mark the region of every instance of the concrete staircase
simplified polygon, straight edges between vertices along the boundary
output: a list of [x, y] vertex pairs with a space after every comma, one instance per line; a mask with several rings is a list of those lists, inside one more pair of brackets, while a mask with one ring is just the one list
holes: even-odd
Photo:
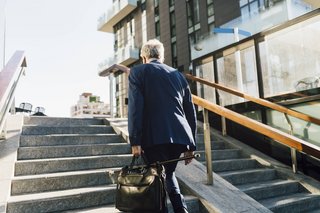
[[[212, 165], [214, 172], [245, 193], [273, 212], [288, 212], [292, 213], [297, 212], [320, 212], [320, 186], [319, 182], [315, 181], [310, 178], [300, 174], [293, 174], [291, 169], [279, 164], [267, 156], [259, 157], [263, 155], [255, 150], [229, 137], [224, 137], [219, 132], [212, 130], [211, 140], [212, 154]], [[201, 155], [200, 161], [205, 165], [204, 143], [198, 143], [198, 151]], [[203, 134], [198, 134], [199, 142], [203, 141]]]
[[[113, 129], [106, 120], [102, 119], [51, 118], [49, 117], [30, 117], [25, 119], [20, 139], [20, 144], [15, 165], [15, 175], [12, 181], [11, 194], [7, 204], [7, 213], [20, 213], [55, 212], [120, 212], [114, 208], [116, 179], [118, 170], [131, 162], [131, 149], [121, 136], [115, 133]], [[187, 203], [191, 211], [195, 213], [200, 212], [198, 199], [187, 195], [186, 197]], [[170, 212], [173, 212], [171, 207], [169, 204]]]

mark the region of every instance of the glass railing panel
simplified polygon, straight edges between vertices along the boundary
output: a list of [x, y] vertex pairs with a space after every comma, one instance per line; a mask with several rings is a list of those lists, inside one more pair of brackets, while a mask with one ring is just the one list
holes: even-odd
[[[131, 46], [127, 46], [123, 48], [119, 48], [118, 50], [113, 57], [110, 57], [100, 63], [99, 62], [98, 69], [99, 72], [104, 70], [108, 68], [114, 64], [119, 64], [128, 61], [129, 64], [134, 62], [135, 61], [139, 60], [139, 49]], [[125, 65], [127, 65], [126, 63]]]
[[[114, 1], [114, 2], [111, 8], [105, 13], [101, 15], [98, 19], [98, 23], [97, 28], [101, 30], [102, 28], [106, 28], [105, 29], [101, 31], [105, 31], [104, 30], [107, 32], [112, 32], [113, 26], [115, 24], [130, 13], [133, 10], [137, 7], [137, 0], [122, 0], [118, 1]], [[109, 26], [104, 26], [104, 25], [108, 25]], [[117, 20], [112, 20], [115, 19]]]
[[[248, 94], [252, 96], [259, 97], [258, 86], [257, 74], [255, 50], [252, 42], [248, 41], [250, 46], [241, 50], [237, 50], [232, 53], [217, 59], [218, 75], [218, 83], [224, 86], [229, 87]], [[219, 91], [220, 96], [225, 106], [239, 103], [246, 101], [244, 99], [222, 91]], [[228, 52], [229, 50], [224, 51]]]
[[[203, 60], [202, 59], [202, 64], [197, 66], [196, 67], [196, 76], [200, 76], [199, 77], [209, 81], [214, 82], [214, 75], [213, 58], [211, 57], [209, 57]], [[202, 84], [197, 83], [197, 95], [213, 103], [216, 103], [215, 89], [212, 87]]]
[[240, 113], [243, 115], [247, 117], [257, 121], [262, 122], [262, 117], [260, 109], [258, 112], [258, 110], [256, 111], [252, 111]]
[[320, 33], [320, 16], [317, 16], [303, 23], [285, 29], [271, 35], [265, 37], [265, 41], [260, 43], [260, 52], [262, 69], [264, 96], [267, 97], [279, 95], [287, 93], [311, 89], [320, 87], [320, 45], [319, 41]]
[[[320, 134], [320, 126], [315, 124], [314, 124], [289, 116], [289, 119], [292, 125], [293, 129], [293, 135], [313, 144], [320, 146], [320, 140], [319, 142]], [[278, 112], [273, 110], [267, 110], [267, 124], [287, 133], [290, 133], [290, 127], [283, 113]], [[301, 103], [289, 106], [286, 106], [291, 109], [307, 114], [314, 116], [312, 117], [320, 118], [320, 113], [319, 109], [320, 105], [320, 100], [316, 101]]]

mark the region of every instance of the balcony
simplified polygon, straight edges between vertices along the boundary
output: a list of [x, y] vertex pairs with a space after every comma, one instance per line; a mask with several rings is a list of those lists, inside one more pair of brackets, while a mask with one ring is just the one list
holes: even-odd
[[[279, 2], [271, 7], [267, 8], [261, 7], [255, 14], [249, 15], [244, 15], [225, 24], [220, 28], [238, 28], [245, 31], [249, 32], [253, 35], [280, 24], [311, 11], [311, 8], [307, 5], [303, 3], [292, 2], [288, 0], [284, 0]], [[191, 44], [191, 60], [193, 60], [201, 57], [212, 52], [236, 42], [235, 36], [234, 34], [218, 33], [212, 33], [203, 36], [196, 44]], [[239, 35], [241, 40], [246, 36]]]
[[126, 47], [118, 49], [114, 57], [109, 58], [99, 64], [98, 68], [99, 76], [107, 76], [115, 72], [119, 70], [117, 69], [111, 65], [117, 64], [121, 64], [127, 66], [139, 60], [139, 49], [131, 46], [126, 46]]
[[119, 22], [134, 10], [137, 6], [137, 0], [121, 0], [113, 3], [113, 5], [112, 9], [110, 9], [105, 13], [98, 19], [98, 27], [97, 25], [98, 31], [113, 33], [113, 26], [117, 24]]

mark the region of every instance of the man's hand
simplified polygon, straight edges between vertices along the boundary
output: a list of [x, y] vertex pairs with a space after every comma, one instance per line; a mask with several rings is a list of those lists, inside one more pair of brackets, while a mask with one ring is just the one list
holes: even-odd
[[[192, 151], [187, 151], [185, 152], [184, 153], [184, 157], [190, 157], [194, 155], [194, 152]], [[191, 159], [186, 159], [185, 161], [185, 165], [188, 165], [190, 162], [191, 164], [191, 162], [193, 158], [189, 158]]]
[[141, 146], [133, 146], [131, 147], [132, 149], [132, 154], [135, 156], [140, 156], [142, 152]]

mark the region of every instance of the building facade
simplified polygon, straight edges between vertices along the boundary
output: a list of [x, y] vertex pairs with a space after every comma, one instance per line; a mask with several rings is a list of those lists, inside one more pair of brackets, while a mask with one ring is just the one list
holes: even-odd
[[[118, 117], [127, 117], [127, 74], [118, 69], [114, 68], [113, 64], [122, 64], [129, 67], [141, 63], [139, 56], [139, 50], [144, 42], [153, 38], [158, 38], [165, 46], [165, 63], [176, 68], [182, 72], [190, 72], [196, 75], [215, 81], [214, 59], [205, 56], [224, 47], [271, 28], [305, 14], [319, 7], [319, 1], [315, 0], [160, 0], [113, 0], [113, 7], [98, 19], [98, 31], [114, 34], [114, 57], [108, 58], [99, 65], [99, 76], [109, 76], [110, 82], [110, 94], [111, 116]], [[241, 71], [241, 53], [237, 52], [229, 57], [225, 57], [219, 61], [220, 65], [225, 68], [222, 72], [223, 77], [220, 78], [220, 82], [232, 80], [233, 85], [227, 85], [243, 91], [250, 91], [250, 94], [258, 95], [259, 91], [257, 87], [254, 74], [248, 74], [247, 84], [243, 84], [243, 79]], [[194, 87], [196, 93], [205, 93], [207, 98], [215, 99], [216, 93], [199, 87]], [[238, 103], [232, 99], [228, 104], [229, 99], [226, 98], [226, 105]], [[246, 57], [246, 60], [253, 60], [253, 58]], [[235, 71], [227, 72], [231, 68]]]
[[85, 118], [102, 117], [109, 116], [110, 114], [110, 110], [109, 105], [105, 103], [100, 101], [100, 97], [96, 96], [91, 93], [82, 93], [79, 98], [77, 104], [71, 107], [71, 117]]

